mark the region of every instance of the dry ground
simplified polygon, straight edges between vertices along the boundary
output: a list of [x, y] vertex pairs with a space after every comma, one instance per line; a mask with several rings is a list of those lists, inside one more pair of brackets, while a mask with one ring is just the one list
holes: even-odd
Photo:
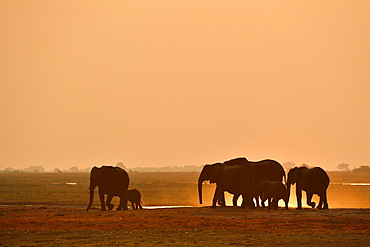
[[7, 246], [170, 246], [222, 246], [226, 245], [243, 246], [277, 246], [281, 245], [296, 246], [370, 246], [370, 209], [335, 209], [325, 210], [305, 209], [301, 210], [289, 209], [270, 210], [264, 209], [246, 210], [232, 207], [212, 209], [208, 207], [175, 208], [167, 209], [148, 209], [136, 211], [111, 211], [101, 212], [96, 209], [86, 212], [84, 208], [45, 206], [1, 206], [0, 211], [0, 246]]
[[[293, 190], [289, 206], [290, 210], [269, 210], [265, 209], [245, 210], [231, 207], [212, 209], [198, 204], [197, 183], [198, 173], [130, 173], [131, 182], [129, 187], [140, 189], [144, 206], [156, 205], [185, 205], [194, 207], [132, 211], [114, 211], [100, 212], [97, 192], [93, 210], [85, 212], [89, 196], [87, 190], [89, 183], [89, 174], [46, 174], [0, 173], [0, 246], [223, 246], [227, 245], [242, 246], [370, 246], [370, 186], [344, 186], [343, 183], [358, 182], [370, 183], [370, 174], [359, 174], [336, 172], [329, 173], [332, 183], [329, 187], [328, 195], [330, 210], [318, 210], [306, 208], [302, 210], [295, 210], [295, 200]], [[205, 206], [210, 205], [215, 185], [203, 184]], [[230, 206], [231, 196], [227, 194], [229, 201]], [[116, 197], [115, 206], [119, 203]]]

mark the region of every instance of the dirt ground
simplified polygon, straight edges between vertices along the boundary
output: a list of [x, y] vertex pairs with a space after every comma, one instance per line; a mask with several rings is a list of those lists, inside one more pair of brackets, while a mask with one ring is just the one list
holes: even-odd
[[162, 209], [147, 209], [135, 211], [108, 211], [102, 212], [95, 208], [87, 212], [82, 208], [43, 206], [13, 206], [0, 207], [0, 246], [155, 246], [222, 246], [226, 245], [239, 246], [277, 246], [281, 245], [296, 246], [370, 246], [370, 209], [339, 209], [321, 210], [309, 209], [297, 210], [293, 209], [287, 210], [282, 209], [276, 210], [260, 209], [248, 210], [231, 207], [212, 209], [208, 207], [189, 207]]

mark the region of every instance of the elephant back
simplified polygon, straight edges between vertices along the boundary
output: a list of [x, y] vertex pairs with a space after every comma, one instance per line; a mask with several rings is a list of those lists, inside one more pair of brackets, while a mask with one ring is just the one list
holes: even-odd
[[242, 157], [238, 158], [237, 158], [226, 161], [222, 164], [226, 165], [231, 166], [239, 165], [243, 165], [249, 167], [249, 162], [246, 158]]
[[266, 180], [273, 181], [277, 181], [281, 182], [283, 178], [284, 176], [285, 178], [285, 173], [284, 169], [281, 165], [281, 164], [276, 161], [272, 160], [261, 160], [263, 161], [253, 162], [249, 162], [250, 164], [250, 168], [253, 174], [255, 179], [255, 183], [257, 184], [262, 181]]
[[254, 193], [255, 189], [255, 184], [254, 177], [252, 173], [247, 167], [243, 166], [230, 166], [224, 168], [223, 176], [221, 186], [225, 186], [225, 190], [233, 194], [239, 194], [246, 193], [246, 191]]
[[129, 186], [130, 180], [128, 173], [123, 169], [119, 167], [115, 167], [116, 173], [117, 184], [119, 184], [119, 187], [123, 189], [123, 190], [127, 190]]
[[308, 187], [312, 189], [313, 191], [317, 191], [326, 190], [328, 187], [330, 183], [330, 179], [326, 172], [320, 167], [313, 167], [315, 168], [308, 169], [302, 174], [303, 188]]
[[107, 193], [107, 192], [114, 191], [114, 195], [119, 195], [121, 194], [128, 189], [130, 180], [127, 172], [123, 169], [118, 167], [108, 166], [102, 166], [101, 171], [102, 169], [103, 175], [103, 180], [100, 185], [100, 187], [103, 191]]

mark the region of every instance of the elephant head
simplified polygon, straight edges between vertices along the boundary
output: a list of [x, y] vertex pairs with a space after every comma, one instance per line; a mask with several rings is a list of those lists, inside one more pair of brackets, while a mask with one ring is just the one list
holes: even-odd
[[299, 173], [298, 168], [299, 167], [297, 167], [290, 169], [290, 171], [288, 172], [288, 176], [287, 185], [294, 185], [297, 181]]
[[87, 208], [87, 212], [89, 210], [92, 205], [94, 197], [94, 191], [95, 187], [99, 185], [101, 182], [103, 178], [103, 170], [102, 172], [101, 168], [96, 168], [98, 167], [94, 166], [91, 171], [90, 176], [90, 185], [88, 189], [89, 191], [90, 189], [90, 198], [89, 203]]
[[290, 187], [296, 183], [300, 181], [302, 172], [304, 172], [305, 168], [307, 171], [307, 168], [305, 167], [295, 167], [291, 169], [290, 170], [288, 173], [288, 179], [286, 184], [288, 195], [288, 200], [290, 196]]
[[202, 203], [202, 185], [203, 181], [208, 180], [211, 182], [209, 183], [217, 183], [219, 180], [221, 175], [222, 169], [222, 163], [215, 163], [217, 164], [209, 165], [205, 165], [202, 170], [198, 179], [198, 187], [199, 201], [201, 205]]
[[298, 176], [298, 172], [297, 167], [290, 169], [288, 173], [288, 177], [286, 185], [288, 197], [288, 201], [290, 197], [290, 188], [293, 183], [293, 185], [297, 182]]

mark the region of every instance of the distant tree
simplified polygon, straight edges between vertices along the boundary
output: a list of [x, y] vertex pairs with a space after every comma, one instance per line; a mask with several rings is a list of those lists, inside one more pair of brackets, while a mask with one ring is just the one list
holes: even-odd
[[27, 168], [26, 167], [23, 171], [25, 172], [36, 173], [42, 173], [46, 170], [41, 166], [31, 166]]
[[15, 169], [11, 167], [8, 167], [4, 169], [3, 172], [16, 172], [16, 169]]
[[344, 163], [339, 164], [337, 167], [339, 170], [345, 171], [349, 171], [349, 165]]
[[353, 169], [353, 172], [359, 172], [366, 173], [370, 173], [370, 167], [368, 166], [361, 166], [358, 168]]
[[83, 169], [78, 170], [81, 172], [85, 172], [90, 173], [92, 169], [91, 167], [87, 167]]
[[118, 162], [116, 165], [116, 166], [121, 168], [125, 170], [127, 169], [125, 165], [121, 162]]
[[79, 168], [74, 166], [70, 168], [69, 171], [70, 172], [79, 172]]
[[287, 170], [288, 170], [296, 166], [296, 163], [294, 162], [286, 162], [282, 164], [283, 167]]
[[201, 171], [203, 166], [187, 165], [188, 166], [184, 166], [184, 168], [183, 168], [185, 172], [199, 172]]
[[58, 168], [56, 168], [52, 171], [54, 171], [54, 173], [61, 173], [61, 170]]

